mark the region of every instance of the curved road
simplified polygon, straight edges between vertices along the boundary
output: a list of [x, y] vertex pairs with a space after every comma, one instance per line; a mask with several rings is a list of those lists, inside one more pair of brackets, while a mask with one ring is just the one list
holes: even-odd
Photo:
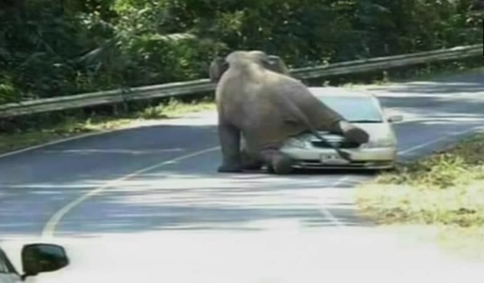
[[[346, 172], [331, 174], [303, 174], [281, 177], [262, 174], [219, 174], [215, 172], [220, 159], [214, 113], [198, 113], [183, 119], [167, 120], [154, 125], [83, 138], [0, 158], [0, 231], [2, 239], [40, 236], [72, 239], [87, 237], [92, 239], [71, 249], [86, 270], [132, 270], [134, 276], [141, 276], [134, 270], [156, 271], [161, 265], [166, 267], [161, 279], [177, 276], [179, 282], [224, 282], [238, 280], [246, 282], [322, 282], [318, 276], [329, 276], [329, 270], [368, 270], [372, 268], [404, 270], [423, 268], [417, 258], [442, 270], [443, 263], [440, 258], [433, 261], [433, 251], [421, 256], [423, 248], [416, 248], [413, 255], [403, 255], [390, 236], [373, 232], [377, 229], [355, 217], [350, 187], [372, 176]], [[389, 111], [403, 114], [406, 122], [395, 125], [399, 140], [400, 159], [413, 158], [459, 138], [479, 126], [484, 126], [484, 73], [480, 72], [432, 81], [407, 83], [372, 89], [379, 97], [383, 106]], [[126, 252], [131, 252], [130, 257], [147, 258], [138, 268], [126, 261]], [[366, 255], [381, 253], [382, 262], [378, 264], [367, 262]], [[383, 260], [389, 256], [395, 258], [398, 252], [405, 264]], [[114, 239], [124, 240], [121, 250]], [[192, 272], [174, 273], [189, 268]], [[206, 237], [198, 243], [196, 237]], [[127, 273], [118, 277], [126, 279]]]

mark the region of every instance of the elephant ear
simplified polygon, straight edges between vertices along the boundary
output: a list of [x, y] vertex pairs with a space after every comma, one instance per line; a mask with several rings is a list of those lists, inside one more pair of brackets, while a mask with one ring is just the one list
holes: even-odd
[[268, 69], [275, 72], [287, 75], [290, 75], [289, 70], [282, 59], [278, 56], [274, 55], [270, 55], [266, 57], [266, 60], [264, 60], [265, 66]]
[[216, 57], [212, 62], [210, 66], [209, 73], [210, 81], [213, 83], [218, 83], [220, 79], [225, 72], [229, 67], [229, 65], [224, 58], [220, 57]]

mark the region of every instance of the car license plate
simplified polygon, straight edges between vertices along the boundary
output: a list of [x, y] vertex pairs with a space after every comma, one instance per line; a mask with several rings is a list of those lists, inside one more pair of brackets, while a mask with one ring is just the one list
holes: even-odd
[[336, 154], [322, 154], [321, 157], [321, 163], [328, 164], [347, 164], [348, 162], [347, 160], [343, 159]]

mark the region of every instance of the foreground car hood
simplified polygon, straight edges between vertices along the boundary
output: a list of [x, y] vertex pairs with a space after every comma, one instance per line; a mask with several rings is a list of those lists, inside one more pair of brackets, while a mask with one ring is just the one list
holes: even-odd
[[[355, 123], [354, 125], [358, 126], [367, 132], [370, 136], [370, 141], [382, 139], [396, 139], [390, 124], [386, 123]], [[343, 137], [339, 135], [330, 133], [325, 131], [319, 131], [320, 134], [330, 141], [339, 141], [343, 139]], [[294, 138], [301, 139], [311, 141], [315, 140], [318, 141], [320, 140], [311, 133], [304, 133]]]

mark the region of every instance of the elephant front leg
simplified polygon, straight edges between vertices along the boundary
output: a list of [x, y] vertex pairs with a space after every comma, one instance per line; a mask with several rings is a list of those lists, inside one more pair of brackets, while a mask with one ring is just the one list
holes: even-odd
[[369, 140], [369, 135], [367, 132], [360, 128], [344, 120], [340, 120], [333, 125], [333, 131], [343, 134], [347, 140], [361, 144], [367, 143]]
[[240, 132], [237, 128], [232, 125], [228, 124], [219, 124], [218, 131], [221, 148], [223, 159], [222, 165], [218, 167], [218, 172], [225, 173], [233, 173], [242, 172], [242, 163], [240, 151]]
[[265, 149], [261, 151], [261, 155], [263, 159], [263, 161], [267, 164], [269, 171], [272, 171], [277, 174], [290, 174], [293, 170], [294, 160], [288, 156], [284, 154], [277, 149]]

